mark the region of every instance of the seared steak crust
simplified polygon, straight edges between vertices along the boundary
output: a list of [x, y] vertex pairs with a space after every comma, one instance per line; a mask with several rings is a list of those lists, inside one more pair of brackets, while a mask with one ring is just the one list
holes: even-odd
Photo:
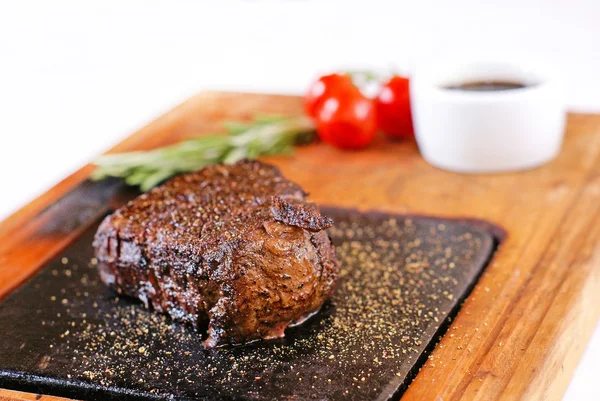
[[185, 322], [197, 328], [209, 322], [206, 346], [244, 342], [262, 338], [282, 337], [285, 327], [316, 311], [331, 294], [338, 274], [338, 266], [332, 244], [324, 230], [333, 222], [320, 214], [316, 206], [305, 201], [305, 194], [301, 187], [283, 177], [277, 168], [257, 161], [244, 161], [231, 165], [214, 165], [194, 173], [178, 176], [132, 201], [105, 219], [97, 231], [94, 246], [102, 280], [119, 292], [140, 299], [147, 306], [168, 314], [175, 320]]

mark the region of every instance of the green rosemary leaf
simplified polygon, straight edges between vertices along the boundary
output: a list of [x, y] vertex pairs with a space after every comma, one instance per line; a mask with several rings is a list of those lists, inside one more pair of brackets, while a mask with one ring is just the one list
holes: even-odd
[[165, 180], [169, 178], [173, 175], [173, 172], [169, 170], [157, 170], [151, 174], [146, 177], [140, 184], [140, 189], [145, 192], [149, 190], [158, 184]]
[[305, 143], [314, 137], [314, 125], [307, 117], [260, 116], [256, 118], [254, 124], [227, 122], [226, 127], [230, 135], [213, 135], [203, 136], [154, 150], [102, 155], [93, 162], [98, 168], [92, 173], [91, 178], [97, 180], [109, 177], [122, 178], [129, 185], [138, 186], [145, 191], [176, 174], [198, 170], [210, 164], [221, 163], [231, 164], [246, 158], [253, 159], [266, 155], [289, 154], [296, 144]]
[[142, 184], [151, 173], [148, 173], [150, 172], [143, 170], [139, 169], [137, 170], [136, 170], [131, 174], [126, 177], [125, 176], [125, 181], [128, 185], [137, 186]]
[[247, 148], [235, 148], [225, 155], [224, 156], [222, 161], [226, 164], [231, 164], [236, 163], [236, 162], [248, 157], [247, 150]]
[[232, 135], [238, 135], [248, 130], [252, 125], [253, 124], [248, 123], [244, 123], [232, 121], [225, 121], [223, 124], [228, 133]]
[[270, 124], [284, 121], [289, 119], [290, 118], [282, 115], [272, 114], [261, 114], [261, 115], [254, 116], [253, 121], [258, 124]]

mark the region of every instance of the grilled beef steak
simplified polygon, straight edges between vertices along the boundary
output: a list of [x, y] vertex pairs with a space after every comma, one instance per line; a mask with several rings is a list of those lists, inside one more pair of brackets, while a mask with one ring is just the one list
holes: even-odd
[[282, 337], [286, 326], [300, 321], [319, 309], [332, 292], [339, 271], [333, 247], [325, 230], [333, 221], [319, 213], [318, 208], [304, 199], [306, 195], [300, 186], [284, 178], [277, 168], [257, 161], [242, 161], [232, 165], [214, 165], [197, 172], [178, 176], [132, 201], [105, 219], [100, 226], [95, 238], [94, 245], [102, 280], [120, 293], [139, 298], [145, 305], [169, 314], [174, 320], [186, 322], [197, 328], [209, 321], [206, 347], [229, 343], [241, 343], [257, 339]]

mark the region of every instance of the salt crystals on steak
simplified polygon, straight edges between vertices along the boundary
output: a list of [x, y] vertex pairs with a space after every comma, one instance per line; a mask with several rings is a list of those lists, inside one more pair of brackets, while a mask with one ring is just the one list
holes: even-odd
[[242, 161], [232, 165], [214, 165], [193, 173], [178, 176], [140, 196], [106, 218], [96, 233], [94, 247], [102, 280], [120, 293], [140, 299], [147, 306], [168, 314], [174, 320], [187, 323], [197, 328], [208, 326], [208, 337], [204, 344], [208, 347], [229, 343], [244, 343], [252, 340], [283, 337], [286, 326], [299, 322], [319, 309], [332, 292], [339, 270], [333, 247], [325, 229], [332, 225], [331, 219], [321, 215], [317, 207], [305, 200], [306, 195], [300, 186], [284, 178], [277, 168], [257, 161]]

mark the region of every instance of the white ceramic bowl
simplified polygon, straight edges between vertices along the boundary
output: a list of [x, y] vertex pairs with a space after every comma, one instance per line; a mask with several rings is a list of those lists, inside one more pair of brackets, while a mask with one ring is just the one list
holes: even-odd
[[[459, 172], [480, 173], [520, 170], [535, 167], [552, 159], [559, 153], [564, 135], [565, 115], [564, 86], [557, 74], [549, 69], [531, 65], [520, 65], [502, 62], [483, 61], [479, 62], [440, 63], [428, 68], [418, 69], [411, 79], [411, 102], [416, 139], [421, 153], [428, 162], [440, 168]], [[445, 89], [447, 86], [476, 81], [498, 81], [521, 82], [527, 87], [502, 91], [485, 91], [481, 92]]]

